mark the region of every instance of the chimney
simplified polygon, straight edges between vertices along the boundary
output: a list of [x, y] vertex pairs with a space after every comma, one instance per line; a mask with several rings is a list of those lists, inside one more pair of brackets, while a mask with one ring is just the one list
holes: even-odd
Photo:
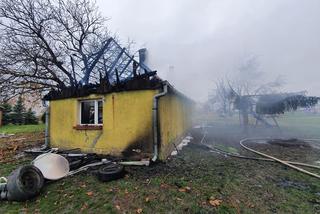
[[[147, 66], [147, 49], [145, 48], [141, 48], [143, 49], [139, 49], [139, 63]], [[139, 68], [140, 72], [138, 73], [142, 73], [143, 71], [148, 72], [146, 71], [142, 68], [140, 66], [140, 70]]]

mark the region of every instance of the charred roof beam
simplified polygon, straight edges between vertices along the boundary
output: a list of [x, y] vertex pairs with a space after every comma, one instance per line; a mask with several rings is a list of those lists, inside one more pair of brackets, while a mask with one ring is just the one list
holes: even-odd
[[96, 57], [95, 58], [89, 65], [85, 66], [86, 67], [85, 74], [80, 83], [83, 84], [87, 85], [89, 82], [90, 75], [92, 72], [94, 68], [100, 59], [104, 54], [113, 40], [114, 39], [110, 38], [106, 41], [106, 43], [98, 52]]
[[110, 68], [108, 69], [110, 70], [107, 70], [106, 75], [106, 77], [108, 72], [108, 74], [112, 74], [111, 73], [114, 69], [117, 63], [121, 57], [125, 52], [125, 48], [121, 48], [123, 49], [121, 51], [113, 62]]
[[[147, 66], [143, 63], [141, 62], [139, 62], [133, 59], [133, 61], [134, 61], [143, 69], [147, 72], [152, 72], [152, 70]], [[116, 45], [120, 48], [122, 47], [115, 41], [114, 41]], [[131, 57], [127, 52], [123, 53], [129, 57]]]
[[128, 61], [120, 73], [120, 76], [124, 73], [127, 68], [133, 60], [134, 58], [134, 56], [130, 57]]

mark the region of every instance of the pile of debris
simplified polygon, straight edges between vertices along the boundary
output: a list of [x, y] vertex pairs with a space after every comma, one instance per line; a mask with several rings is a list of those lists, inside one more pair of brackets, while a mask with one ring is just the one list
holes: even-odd
[[94, 154], [71, 153], [60, 151], [57, 149], [51, 149], [46, 151], [40, 151], [36, 152], [30, 150], [25, 152], [34, 154], [37, 153], [42, 153], [33, 160], [30, 165], [20, 166], [15, 170], [6, 178], [4, 177], [0, 178], [0, 200], [19, 201], [25, 201], [35, 197], [38, 195], [45, 184], [50, 181], [55, 181], [77, 174], [77, 173], [89, 170], [98, 177], [99, 180], [105, 182], [121, 178], [125, 175], [125, 171], [123, 165], [117, 163], [100, 157]]

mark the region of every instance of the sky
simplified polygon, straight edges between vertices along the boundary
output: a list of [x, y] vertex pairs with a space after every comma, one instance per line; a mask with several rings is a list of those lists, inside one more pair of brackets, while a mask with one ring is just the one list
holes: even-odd
[[109, 28], [112, 32], [117, 33], [122, 41], [133, 40], [137, 49], [144, 47], [148, 49], [148, 65], [153, 70], [157, 70], [160, 77], [167, 80], [182, 92], [197, 101], [205, 101], [219, 79], [227, 77], [232, 77], [242, 63], [251, 56], [257, 57], [260, 71], [265, 74], [262, 79], [267, 82], [281, 76], [285, 81], [282, 91], [291, 92], [307, 90], [309, 95], [320, 96], [320, 0], [189, 0], [97, 0], [97, 4], [102, 14], [110, 19], [107, 23]]

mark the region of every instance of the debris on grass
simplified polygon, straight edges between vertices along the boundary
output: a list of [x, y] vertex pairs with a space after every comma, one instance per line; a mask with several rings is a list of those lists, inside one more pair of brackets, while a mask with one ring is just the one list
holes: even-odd
[[87, 207], [89, 207], [87, 203], [84, 203], [81, 208], [81, 211], [83, 211], [87, 209], [89, 208]]
[[116, 209], [120, 211], [121, 209], [120, 205], [115, 205]]
[[[59, 201], [59, 206], [53, 206], [52, 210], [61, 212], [65, 209], [79, 210], [83, 206], [83, 212], [98, 213], [105, 211], [105, 207], [118, 213], [135, 213], [139, 207], [143, 213], [151, 213], [156, 209], [171, 210], [175, 213], [188, 208], [185, 212], [202, 212], [207, 213], [227, 211], [226, 213], [245, 213], [254, 212], [258, 213], [279, 212], [316, 213], [318, 209], [318, 199], [320, 195], [319, 184], [313, 179], [283, 168], [276, 164], [268, 164], [268, 168], [264, 163], [240, 159], [224, 158], [220, 155], [214, 155], [206, 149], [195, 143], [189, 143], [177, 157], [173, 157], [169, 162], [152, 165], [148, 168], [134, 167], [128, 167], [128, 174], [125, 182], [114, 182], [110, 184], [97, 183], [96, 179], [92, 179], [86, 175], [73, 177], [65, 180], [66, 185], [62, 187], [68, 193], [67, 197], [54, 189], [60, 185], [56, 183], [48, 186], [44, 193], [40, 204], [29, 201], [25, 203], [30, 208], [30, 212], [34, 212], [39, 206], [41, 212], [45, 212], [44, 208], [47, 202], [51, 204], [61, 195], [68, 200]], [[262, 151], [269, 149], [270, 154], [275, 154], [280, 157], [292, 156], [294, 160], [313, 162], [319, 160], [319, 150], [304, 148], [284, 147], [259, 143], [251, 146]], [[230, 134], [229, 138], [218, 139], [220, 144], [236, 148], [238, 143]], [[0, 210], [2, 214], [5, 209], [16, 209], [17, 204], [4, 203]], [[282, 177], [295, 182], [303, 179], [303, 183], [308, 188], [289, 182], [282, 182]], [[191, 186], [191, 194], [181, 193], [177, 189], [184, 188]], [[90, 190], [94, 193], [89, 204], [86, 204], [89, 197], [85, 194]], [[8, 164], [7, 170], [1, 171], [5, 173], [21, 162], [14, 164]], [[209, 134], [208, 143], [218, 141]], [[90, 205], [100, 200], [105, 206]], [[294, 209], [291, 203], [302, 200]], [[125, 188], [129, 190], [130, 194], [124, 195]], [[72, 199], [68, 199], [70, 193], [76, 196]], [[22, 150], [18, 146], [17, 151]], [[166, 200], [170, 197], [174, 200]], [[78, 196], [78, 192], [83, 193]]]
[[178, 192], [187, 192], [187, 193], [191, 192], [191, 188], [187, 186], [185, 187], [177, 189], [180, 191]]
[[209, 201], [209, 204], [214, 207], [215, 207], [219, 206], [222, 202], [222, 200], [213, 198], [211, 197]]
[[91, 197], [92, 196], [95, 194], [91, 191], [90, 191], [86, 193], [86, 195]]
[[[124, 173], [124, 167], [105, 159], [101, 159], [97, 156], [93, 159], [85, 161], [83, 158], [88, 156], [76, 156], [81, 162], [79, 166], [71, 171], [69, 171], [70, 167], [70, 162], [74, 161], [75, 156], [62, 152], [58, 150], [53, 151], [51, 150], [40, 155], [35, 158], [27, 169], [21, 167], [14, 171], [8, 178], [8, 183], [4, 184], [5, 188], [0, 188], [0, 200], [19, 201], [25, 201], [38, 195], [44, 184], [44, 177], [47, 181], [58, 180], [77, 173], [98, 167], [97, 177], [101, 180], [101, 175], [103, 175], [104, 181], [108, 181], [117, 179], [123, 177]], [[14, 144], [11, 153], [13, 153], [18, 149], [18, 145]], [[90, 197], [94, 195], [92, 191], [90, 191], [85, 194]], [[0, 148], [0, 155], [3, 156], [3, 149]], [[81, 186], [82, 188], [86, 187], [84, 182]], [[63, 190], [56, 190], [62, 194]], [[31, 185], [32, 191], [27, 188]], [[39, 183], [38, 187], [33, 187]], [[26, 193], [25, 189], [30, 191]], [[30, 194], [34, 190], [34, 194]], [[64, 182], [60, 185], [63, 186]], [[70, 159], [70, 157], [74, 158]]]
[[171, 152], [171, 156], [176, 156], [178, 153], [179, 150], [180, 152], [183, 148], [184, 147], [188, 145], [193, 138], [190, 136], [186, 136], [177, 147], [174, 143], [175, 149], [175, 150]]
[[143, 211], [143, 209], [142, 208], [138, 208], [136, 211], [137, 214], [141, 214]]
[[0, 133], [0, 138], [7, 138], [15, 135], [13, 134]]

